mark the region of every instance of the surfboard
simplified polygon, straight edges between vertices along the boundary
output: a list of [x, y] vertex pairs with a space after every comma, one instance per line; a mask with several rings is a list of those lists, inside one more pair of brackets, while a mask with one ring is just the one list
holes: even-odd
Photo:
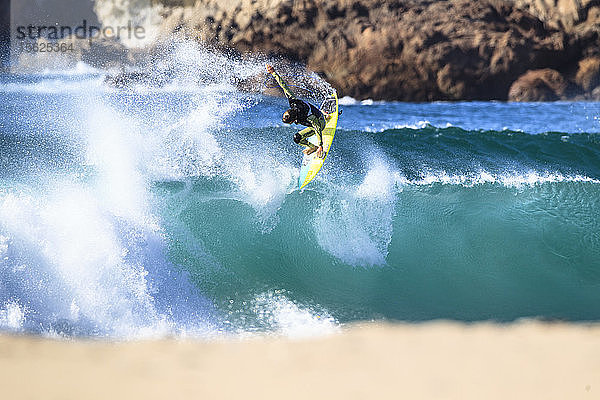
[[[337, 126], [339, 111], [338, 96], [334, 93], [330, 97], [323, 102], [320, 109], [325, 115], [327, 122], [322, 135], [323, 139], [323, 154], [322, 158], [317, 157], [317, 152], [308, 155], [303, 154], [300, 170], [299, 183], [299, 189], [303, 188], [313, 180], [322, 167], [330, 150], [334, 137]], [[307, 139], [311, 143], [318, 146], [318, 142], [317, 135], [313, 135]]]

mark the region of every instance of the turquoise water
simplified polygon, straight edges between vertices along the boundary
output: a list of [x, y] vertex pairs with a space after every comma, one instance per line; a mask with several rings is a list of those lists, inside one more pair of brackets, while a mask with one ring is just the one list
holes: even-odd
[[202, 82], [182, 80], [162, 89], [140, 86], [121, 93], [104, 86], [101, 72], [45, 74], [40, 76], [4, 77], [0, 86], [0, 323], [1, 329], [55, 335], [83, 335], [136, 338], [169, 335], [215, 336], [269, 331], [295, 337], [335, 331], [341, 324], [358, 320], [424, 321], [434, 319], [511, 321], [523, 317], [585, 321], [600, 319], [600, 106], [596, 103], [507, 104], [503, 103], [451, 103], [413, 104], [343, 101], [340, 127], [325, 168], [305, 191], [295, 190], [301, 153], [291, 139], [295, 129], [278, 122], [286, 100], [238, 91], [230, 83], [232, 77], [262, 69], [252, 64]]

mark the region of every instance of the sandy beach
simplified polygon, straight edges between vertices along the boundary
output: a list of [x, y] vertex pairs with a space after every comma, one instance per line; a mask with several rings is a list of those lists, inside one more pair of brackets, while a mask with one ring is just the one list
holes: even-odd
[[285, 338], [261, 338], [207, 342], [188, 340], [167, 340], [119, 343], [51, 340], [36, 337], [3, 335], [0, 339], [0, 381], [4, 399], [78, 399], [141, 398], [147, 399], [180, 398], [292, 398], [365, 399], [372, 398], [458, 399], [596, 399], [600, 392], [600, 326], [525, 322], [509, 325], [477, 324], [472, 325], [444, 322], [417, 324], [386, 325], [376, 324], [357, 325], [344, 329], [342, 333], [320, 338], [293, 341]]

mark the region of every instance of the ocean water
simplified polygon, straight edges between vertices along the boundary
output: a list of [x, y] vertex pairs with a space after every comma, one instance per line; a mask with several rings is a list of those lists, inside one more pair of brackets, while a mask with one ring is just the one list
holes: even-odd
[[[548, 103], [514, 104], [482, 102], [417, 104], [365, 102], [342, 98], [342, 114], [332, 151], [320, 175], [303, 191], [296, 190], [301, 151], [291, 140], [296, 129], [279, 122], [286, 105], [285, 99], [240, 91], [231, 83], [263, 70], [263, 63], [234, 60], [188, 45], [165, 57], [179, 71], [175, 81], [161, 88], [140, 84], [127, 90], [114, 90], [103, 83], [104, 73], [86, 68], [22, 76], [3, 76], [0, 80], [0, 330], [48, 335], [123, 338], [174, 336], [212, 337], [264, 333], [301, 337], [335, 332], [343, 324], [359, 320], [423, 321], [435, 319], [512, 321], [521, 318], [591, 321], [600, 319], [600, 103]], [[328, 90], [326, 82], [318, 82], [320, 91]]]

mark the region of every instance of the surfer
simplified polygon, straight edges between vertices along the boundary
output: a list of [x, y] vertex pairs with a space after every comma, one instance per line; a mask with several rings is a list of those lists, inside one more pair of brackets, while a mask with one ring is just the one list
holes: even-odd
[[[294, 134], [294, 142], [305, 147], [304, 154], [309, 155], [316, 151], [319, 158], [323, 157], [323, 140], [322, 133], [326, 125], [326, 120], [324, 115], [318, 108], [311, 104], [297, 98], [285, 82], [274, 69], [271, 65], [266, 65], [267, 71], [271, 74], [283, 91], [289, 102], [290, 108], [282, 115], [282, 122], [289, 124], [295, 123], [308, 127]], [[318, 147], [308, 141], [307, 138], [317, 134], [319, 146]]]

